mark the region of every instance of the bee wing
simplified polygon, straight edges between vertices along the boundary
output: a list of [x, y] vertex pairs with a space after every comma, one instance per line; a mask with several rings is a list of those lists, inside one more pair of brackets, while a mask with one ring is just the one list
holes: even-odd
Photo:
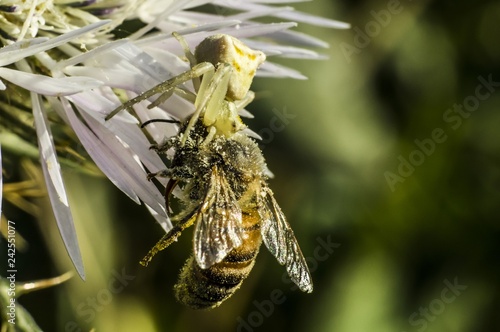
[[265, 194], [259, 212], [261, 219], [261, 235], [266, 246], [269, 250], [277, 259], [281, 265], [285, 265], [287, 272], [292, 280], [302, 291], [310, 293], [313, 289], [312, 279], [305, 259], [301, 251], [298, 243], [290, 226], [286, 220], [284, 215], [276, 201], [271, 190], [265, 186], [264, 190]]
[[214, 168], [205, 198], [198, 213], [196, 225], [194, 233], [194, 256], [199, 266], [204, 269], [209, 267], [216, 263], [220, 262], [231, 250], [241, 245], [243, 232], [242, 227], [242, 213], [235, 196], [223, 175], [218, 173], [216, 168]]

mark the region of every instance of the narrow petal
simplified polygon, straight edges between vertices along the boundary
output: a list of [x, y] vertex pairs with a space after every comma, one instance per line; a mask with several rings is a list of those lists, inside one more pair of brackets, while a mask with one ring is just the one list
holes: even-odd
[[247, 2], [254, 3], [264, 3], [273, 4], [290, 3], [294, 3], [307, 2], [312, 0], [247, 0]]
[[273, 63], [267, 61], [262, 65], [257, 72], [256, 77], [286, 77], [304, 80], [308, 78], [299, 72], [293, 69]]
[[[139, 199], [147, 204], [159, 214], [167, 217], [164, 208], [164, 198], [153, 183], [147, 180], [147, 175], [144, 169], [137, 160], [138, 154], [144, 157], [140, 160], [150, 167], [160, 167], [156, 170], [165, 168], [157, 155], [157, 160], [143, 156], [147, 153], [154, 154], [149, 150], [149, 146], [144, 136], [141, 142], [139, 135], [124, 134], [125, 130], [120, 131], [116, 129], [118, 124], [113, 125], [109, 124], [115, 122], [125, 126], [129, 124], [128, 131], [132, 132], [139, 129], [136, 123], [122, 122], [120, 114], [105, 123], [95, 119], [91, 109], [88, 109], [88, 105], [81, 102], [88, 100], [88, 97], [76, 95], [69, 97], [77, 106], [86, 124], [80, 121], [70, 106], [65, 107], [71, 125], [89, 154], [97, 165], [118, 188], [139, 204]], [[134, 150], [127, 143], [133, 144]], [[93, 98], [94, 102], [98, 98]]]
[[37, 133], [40, 153], [40, 160], [49, 196], [59, 230], [69, 256], [81, 278], [85, 281], [85, 275], [84, 268], [72, 215], [70, 209], [60, 170], [60, 166], [56, 156], [55, 148], [47, 118], [45, 114], [40, 96], [31, 92], [32, 105], [35, 125]]
[[[149, 149], [149, 143], [147, 148], [142, 147], [142, 148], [135, 150], [131, 149], [129, 145], [125, 150], [129, 153], [136, 152], [133, 156], [133, 161], [125, 161], [121, 163], [121, 168], [125, 170], [127, 174], [126, 178], [131, 183], [134, 191], [140, 199], [142, 201], [163, 217], [167, 217], [167, 216], [164, 206], [165, 201], [163, 195], [153, 183], [153, 182], [147, 180], [147, 174], [145, 170], [139, 162], [144, 162], [146, 165], [151, 163], [151, 159], [140, 159], [138, 154], [142, 155], [147, 152], [152, 153]], [[83, 117], [91, 127], [101, 141], [105, 141], [108, 145], [112, 134], [105, 126], [94, 119], [86, 113], [81, 112]], [[112, 152], [119, 155], [117, 159], [121, 161], [124, 160], [126, 155], [123, 148], [121, 153], [115, 149], [117, 145], [113, 145]], [[107, 122], [115, 123], [119, 123], [119, 116]], [[162, 162], [160, 168], [154, 169], [155, 171], [165, 168]], [[145, 139], [144, 135], [141, 132], [141, 136]], [[161, 160], [157, 155], [159, 163]], [[137, 126], [134, 127], [139, 130]], [[122, 139], [123, 135], [119, 137]]]
[[[247, 38], [270, 34], [285, 30], [298, 25], [293, 22], [282, 22], [284, 23], [264, 24], [257, 23], [241, 25], [236, 29], [233, 27], [223, 27], [215, 31], [207, 31], [196, 33], [183, 35], [190, 46], [193, 49], [205, 38], [215, 33], [228, 34], [237, 38]], [[165, 31], [168, 35], [154, 37], [158, 40], [157, 47], [171, 51], [174, 50], [179, 50], [179, 55], [182, 55], [182, 50], [177, 40], [170, 35], [171, 31]]]
[[262, 6], [259, 8], [254, 9], [256, 10], [251, 10], [234, 15], [230, 16], [228, 16], [228, 18], [233, 19], [244, 21], [248, 21], [256, 18], [268, 16], [272, 16], [279, 12], [284, 11], [292, 11], [294, 7], [270, 7]]
[[[164, 169], [165, 166], [159, 155], [149, 149], [151, 144], [147, 139], [143, 132], [139, 127], [136, 119], [134, 118], [134, 122], [130, 121], [112, 121], [102, 122], [102, 115], [96, 116], [96, 109], [112, 110], [116, 105], [109, 100], [100, 95], [94, 93], [92, 97], [90, 92], [89, 92], [73, 96], [72, 100], [86, 113], [82, 115], [86, 120], [88, 116], [92, 117], [95, 121], [100, 123], [100, 129], [105, 130], [111, 134], [120, 138], [120, 140], [128, 146], [129, 150], [133, 152], [150, 171], [155, 172]], [[87, 120], [87, 123], [91, 122]], [[90, 99], [91, 103], [88, 102]]]
[[11, 82], [28, 90], [42, 95], [57, 96], [63, 96], [98, 87], [104, 83], [91, 78], [81, 77], [72, 77], [54, 78], [37, 74], [34, 74], [7, 68], [0, 68], [0, 76], [6, 80]]
[[[131, 39], [138, 39], [151, 30], [157, 28], [161, 21], [185, 7], [193, 0], [177, 0], [172, 2], [171, 2], [169, 6], [165, 6], [162, 12], [158, 13], [152, 20], [147, 20], [147, 17], [141, 17], [144, 22], [148, 22], [147, 25], [135, 32], [128, 37]], [[157, 4], [154, 5], [158, 6]]]
[[146, 207], [150, 213], [160, 225], [165, 232], [167, 232], [172, 228], [172, 224], [168, 216], [165, 217], [163, 214], [159, 214], [153, 209], [148, 205], [146, 204], [145, 203]]
[[319, 26], [330, 28], [343, 29], [350, 29], [350, 24], [343, 22], [320, 17], [312, 15], [297, 11], [291, 11], [289, 12], [283, 12], [277, 13], [274, 16], [281, 18], [290, 20], [309, 24]]
[[129, 42], [127, 39], [119, 39], [121, 40], [112, 41], [91, 50], [72, 57], [68, 59], [61, 61], [52, 69], [55, 70], [59, 70], [66, 67], [76, 65], [86, 61], [87, 60], [92, 59], [96, 57], [103, 52], [107, 52], [112, 49]]
[[266, 56], [273, 55], [279, 55], [280, 57], [302, 59], [312, 59], [316, 60], [325, 58], [325, 56], [319, 55], [317, 52], [302, 48], [290, 46], [286, 46], [268, 43], [258, 42], [248, 39], [244, 40], [246, 45], [253, 49], [257, 49], [265, 53]]
[[[219, 30], [220, 28], [231, 27], [242, 23], [242, 21], [233, 19], [225, 19], [221, 22], [219, 17], [217, 21], [209, 23], [197, 25], [197, 26], [181, 29], [177, 31], [180, 35], [196, 33], [201, 32], [206, 32]], [[196, 13], [194, 12], [185, 12], [182, 14], [191, 13]]]
[[0, 57], [0, 68], [7, 65], [18, 61], [34, 54], [48, 50], [70, 41], [82, 35], [91, 31], [96, 30], [110, 22], [109, 20], [101, 20], [103, 21], [96, 22], [84, 27], [47, 40], [39, 43], [35, 43], [31, 45], [27, 48], [19, 47], [19, 49], [10, 49], [4, 54], [2, 53]]
[[263, 5], [244, 1], [232, 1], [221, 0], [213, 2], [224, 7], [232, 8], [238, 10], [244, 10], [250, 12], [254, 11], [257, 12], [262, 12], [271, 11], [267, 15], [285, 19], [297, 22], [300, 22], [318, 26], [328, 27], [329, 28], [346, 29], [351, 28], [349, 24], [342, 22], [304, 13], [298, 11], [294, 11], [292, 7], [276, 7]]
[[278, 42], [285, 44], [291, 44], [297, 46], [309, 47], [313, 47], [328, 48], [329, 44], [319, 39], [303, 33], [297, 31], [287, 30], [282, 30], [267, 36], [273, 40], [273, 41]]
[[[144, 123], [149, 120], [156, 119], [172, 119], [173, 112], [171, 112], [173, 98], [170, 98], [163, 107], [168, 108], [168, 113], [164, 110], [158, 107], [148, 109], [146, 103], [135, 104], [134, 109], [141, 122]], [[146, 128], [154, 141], [158, 144], [163, 142], [167, 138], [177, 134], [178, 130], [178, 126], [170, 123], [151, 123]], [[181, 110], [177, 112], [183, 115], [177, 118], [183, 118], [190, 113], [188, 110], [194, 111], [192, 104], [188, 104], [188, 102], [179, 98], [179, 102], [185, 101], [185, 106], [180, 106]], [[162, 167], [165, 168], [164, 164]]]
[[32, 47], [48, 41], [50, 39], [46, 37], [37, 37], [39, 38], [28, 39], [22, 40], [9, 45], [5, 46], [0, 49], [0, 64], [2, 63], [1, 61], [5, 61], [11, 57], [15, 54], [17, 56], [19, 52], [21, 52]]
[[75, 133], [89, 155], [99, 168], [109, 179], [112, 183], [132, 200], [136, 203], [140, 204], [139, 198], [135, 193], [132, 187], [128, 181], [123, 181], [126, 175], [120, 164], [116, 162], [113, 153], [104, 143], [100, 141], [92, 131], [80, 121], [67, 101], [61, 100], [66, 111], [66, 115]]
[[254, 138], [258, 140], [262, 140], [262, 137], [258, 134], [252, 130], [248, 128], [246, 128], [241, 132], [244, 134], [250, 137]]

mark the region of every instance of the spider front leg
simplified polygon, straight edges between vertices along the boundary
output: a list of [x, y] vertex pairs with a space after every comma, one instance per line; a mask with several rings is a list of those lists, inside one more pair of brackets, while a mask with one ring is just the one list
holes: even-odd
[[236, 107], [237, 112], [239, 112], [242, 110], [253, 101], [255, 97], [255, 93], [254, 92], [249, 90], [244, 98], [240, 100], [235, 101], [234, 103]]
[[105, 117], [106, 122], [119, 112], [124, 109], [130, 108], [134, 105], [156, 94], [162, 94], [157, 98], [164, 101], [174, 93], [176, 87], [188, 81], [201, 76], [211, 71], [214, 71], [214, 67], [211, 63], [203, 62], [196, 65], [189, 70], [177, 76], [163, 82], [144, 92], [124, 103], [116, 108]]
[[183, 134], [181, 141], [181, 147], [185, 144], [190, 132], [200, 118], [202, 118], [203, 124], [211, 130], [211, 138], [215, 135], [212, 128], [215, 128], [216, 133], [229, 137], [244, 127], [241, 120], [238, 115], [235, 103], [226, 98], [230, 79], [234, 69], [230, 64], [224, 63], [219, 63], [216, 68], [215, 73], [210, 72], [204, 75], [195, 102], [196, 109], [189, 121]]
[[[198, 62], [195, 57], [193, 53], [191, 51], [189, 45], [188, 45], [186, 40], [183, 36], [178, 33], [174, 31], [173, 33], [172, 31], [172, 36], [178, 41], [182, 48], [185, 56], [189, 63], [190, 63], [190, 67], [193, 68]], [[196, 91], [198, 91], [200, 83], [200, 79], [196, 79], [192, 81]], [[205, 61], [199, 61], [200, 63]]]

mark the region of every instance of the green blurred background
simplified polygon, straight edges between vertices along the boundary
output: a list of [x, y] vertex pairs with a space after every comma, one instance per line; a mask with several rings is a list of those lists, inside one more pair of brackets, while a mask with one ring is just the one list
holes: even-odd
[[[329, 42], [328, 61], [273, 60], [298, 69], [310, 79], [304, 80], [257, 79], [254, 86], [258, 98], [249, 108], [256, 116], [246, 123], [265, 138], [261, 145], [275, 178], [269, 183], [297, 236], [312, 271], [315, 288], [313, 294], [301, 294], [282, 278], [284, 270], [263, 246], [254, 269], [239, 291], [219, 308], [211, 311], [193, 311], [175, 303], [172, 289], [180, 269], [191, 248], [191, 229], [144, 269], [137, 263], [163, 233], [143, 206], [137, 206], [105, 180], [64, 170], [88, 278], [85, 283], [75, 277], [65, 284], [23, 296], [20, 300], [44, 330], [49, 331], [145, 331], [334, 331], [338, 332], [377, 331], [500, 331], [500, 240], [500, 90], [500, 42], [500, 3], [496, 1], [343, 1], [298, 2], [296, 9], [352, 23], [353, 30], [332, 30], [301, 25], [297, 28]], [[10, 220], [19, 220], [17, 228], [30, 245], [18, 258], [18, 281], [52, 277], [72, 269], [47, 204], [37, 221], [7, 204], [5, 208]], [[485, 87], [482, 79], [494, 82]], [[48, 204], [42, 197], [37, 203]], [[464, 112], [454, 112], [462, 105]]]

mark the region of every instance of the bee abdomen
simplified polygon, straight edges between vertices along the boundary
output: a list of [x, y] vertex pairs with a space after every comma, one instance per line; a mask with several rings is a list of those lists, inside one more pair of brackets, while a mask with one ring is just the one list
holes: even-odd
[[205, 309], [217, 307], [225, 300], [231, 296], [240, 286], [243, 281], [248, 275], [253, 267], [259, 246], [251, 250], [241, 251], [242, 248], [237, 248], [233, 250], [220, 262], [206, 269], [200, 268], [192, 255], [187, 261], [180, 273], [179, 279], [178, 283], [174, 286], [175, 295], [178, 301], [194, 309]]

